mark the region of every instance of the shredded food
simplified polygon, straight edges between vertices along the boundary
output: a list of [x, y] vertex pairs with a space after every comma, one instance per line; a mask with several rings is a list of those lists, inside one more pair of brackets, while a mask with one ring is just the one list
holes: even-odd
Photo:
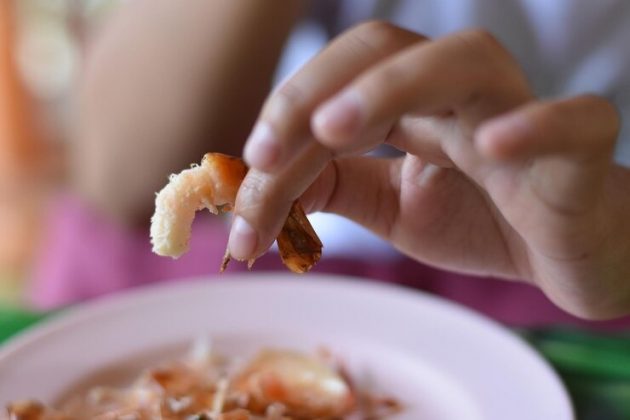
[[47, 407], [36, 400], [16, 401], [0, 412], [0, 420], [269, 420], [371, 420], [386, 419], [403, 410], [401, 404], [394, 398], [376, 395], [357, 386], [352, 380], [341, 363], [325, 351], [313, 356], [293, 351], [268, 349], [262, 351], [245, 363], [215, 355], [206, 343], [195, 347], [188, 357], [144, 371], [131, 385], [125, 388], [95, 387], [56, 408]]

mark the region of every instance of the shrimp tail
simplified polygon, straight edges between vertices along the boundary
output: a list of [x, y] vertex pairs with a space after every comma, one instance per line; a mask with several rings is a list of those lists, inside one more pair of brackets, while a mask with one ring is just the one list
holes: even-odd
[[220, 273], [222, 273], [226, 270], [228, 265], [231, 260], [231, 256], [229, 252], [229, 249], [226, 249], [220, 268]]
[[[277, 239], [278, 248], [283, 264], [293, 272], [301, 274], [307, 272], [318, 262], [321, 257], [323, 245], [306, 216], [303, 208], [297, 199], [291, 207], [289, 214]], [[227, 248], [219, 271], [223, 273], [231, 260], [231, 256]], [[248, 270], [251, 270], [256, 260], [251, 258], [247, 263]]]
[[304, 273], [310, 270], [320, 259], [323, 245], [306, 216], [302, 205], [296, 200], [293, 204], [277, 240], [279, 250], [282, 261], [290, 270], [296, 273]]

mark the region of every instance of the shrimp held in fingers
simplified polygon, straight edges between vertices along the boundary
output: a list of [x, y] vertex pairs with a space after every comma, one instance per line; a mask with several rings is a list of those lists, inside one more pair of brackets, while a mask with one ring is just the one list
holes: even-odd
[[220, 210], [229, 211], [233, 205], [239, 187], [247, 172], [247, 167], [240, 159], [219, 154], [206, 154], [200, 165], [194, 165], [178, 174], [171, 175], [168, 184], [156, 195], [155, 212], [151, 221], [151, 236], [154, 252], [159, 255], [177, 258], [187, 252], [191, 233], [191, 227], [196, 212], [205, 208], [217, 215]]
[[[239, 187], [248, 170], [242, 159], [217, 153], [208, 153], [204, 157], [200, 165], [194, 165], [178, 174], [171, 175], [169, 182], [157, 195], [155, 212], [151, 221], [151, 240], [155, 254], [177, 258], [187, 251], [195, 212], [205, 208], [215, 214], [232, 210]], [[308, 271], [321, 257], [322, 244], [309, 222], [301, 205], [296, 201], [291, 208], [289, 215], [278, 238], [278, 246], [283, 263], [292, 271], [302, 273]], [[227, 252], [221, 266], [221, 272], [226, 267], [231, 255]]]

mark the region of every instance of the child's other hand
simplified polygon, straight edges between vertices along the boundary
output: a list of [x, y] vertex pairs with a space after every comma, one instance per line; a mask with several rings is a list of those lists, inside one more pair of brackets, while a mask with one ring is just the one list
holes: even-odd
[[[630, 312], [630, 245], [627, 220], [630, 215], [630, 173], [610, 162], [619, 127], [618, 115], [610, 104], [597, 96], [583, 96], [549, 101], [535, 99], [515, 59], [490, 35], [482, 31], [462, 32], [433, 41], [383, 22], [370, 22], [344, 33], [268, 98], [254, 130], [245, 147], [245, 157], [252, 168], [240, 190], [229, 245], [232, 256], [245, 259], [263, 253], [271, 245], [293, 200], [301, 196], [306, 208], [342, 214], [372, 230], [415, 259], [453, 270], [532, 281], [561, 307], [582, 317], [603, 318]], [[401, 159], [373, 159], [360, 154], [386, 142], [407, 153]]]

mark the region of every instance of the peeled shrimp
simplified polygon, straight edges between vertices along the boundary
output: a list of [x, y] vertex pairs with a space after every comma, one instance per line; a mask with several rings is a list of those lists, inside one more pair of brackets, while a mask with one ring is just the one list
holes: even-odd
[[45, 407], [41, 402], [30, 400], [26, 400], [24, 401], [20, 401], [9, 404], [5, 411], [0, 410], [0, 420], [71, 420], [70, 417], [64, 415], [52, 409]]
[[[217, 153], [208, 153], [204, 157], [200, 165], [194, 165], [178, 174], [171, 175], [169, 183], [157, 194], [155, 212], [151, 220], [150, 234], [154, 252], [159, 255], [177, 258], [188, 251], [192, 223], [196, 212], [205, 208], [214, 214], [231, 210], [234, 204], [237, 192], [248, 169], [241, 159]], [[321, 256], [322, 244], [309, 222], [300, 204], [297, 200], [292, 206], [288, 217], [277, 240], [282, 261], [291, 270], [298, 273], [308, 272]], [[221, 266], [221, 272], [225, 269], [231, 258], [227, 251]]]
[[290, 417], [303, 418], [341, 418], [354, 410], [356, 401], [352, 390], [349, 385], [340, 374], [321, 360], [297, 352], [282, 350], [264, 350], [246, 366], [234, 380], [232, 388], [249, 396], [249, 408], [255, 412], [260, 412], [274, 403], [279, 403], [286, 408], [287, 413]]

